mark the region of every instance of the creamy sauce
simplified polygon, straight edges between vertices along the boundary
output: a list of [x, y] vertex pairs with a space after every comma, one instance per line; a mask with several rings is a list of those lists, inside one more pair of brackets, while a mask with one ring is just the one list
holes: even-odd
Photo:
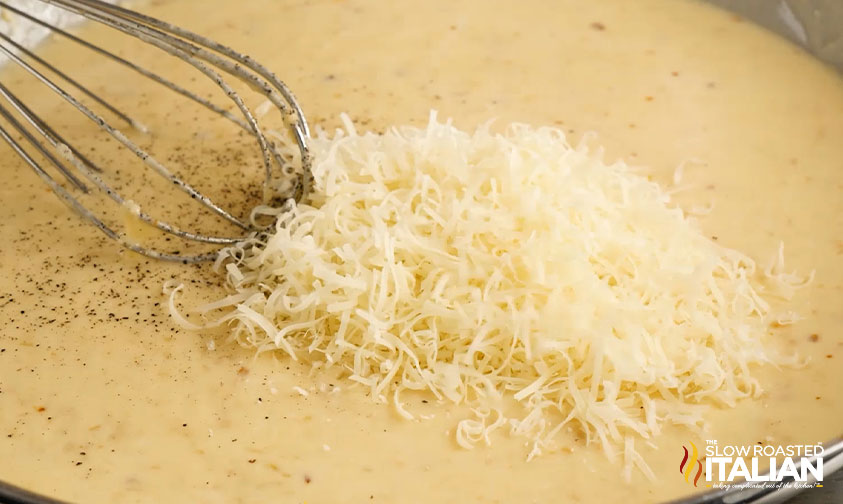
[[[240, 48], [275, 71], [293, 88], [312, 122], [334, 128], [338, 114], [346, 110], [365, 129], [424, 122], [431, 107], [467, 128], [492, 118], [560, 126], [576, 137], [595, 130], [608, 155], [647, 167], [665, 185], [680, 162], [695, 158], [684, 179], [695, 188], [678, 197], [683, 206], [716, 204], [701, 226], [722, 243], [749, 253], [763, 265], [783, 239], [788, 269], [816, 273], [816, 281], [793, 304], [806, 320], [776, 332], [778, 343], [811, 359], [804, 369], [757, 369], [766, 393], [733, 409], [713, 409], [704, 433], [669, 428], [649, 446], [637, 444], [658, 478], [621, 481], [621, 461], [607, 461], [598, 446], [581, 446], [526, 462], [523, 440], [497, 436], [492, 446], [466, 451], [455, 446], [453, 429], [460, 412], [419, 399], [418, 411], [436, 416], [425, 422], [408, 422], [343, 383], [304, 372], [286, 359], [235, 347], [218, 334], [199, 335], [176, 329], [166, 314], [162, 283], [171, 277], [188, 284], [189, 304], [221, 295], [220, 278], [206, 265], [191, 267], [156, 262], [125, 252], [67, 210], [7, 147], [0, 148], [5, 177], [0, 189], [0, 321], [0, 479], [74, 502], [569, 502], [659, 501], [694, 492], [677, 472], [684, 443], [716, 439], [723, 443], [816, 443], [843, 434], [843, 338], [843, 198], [843, 80], [786, 43], [724, 12], [680, 0], [580, 2], [501, 1], [491, 10], [483, 0], [410, 2], [182, 0], [141, 4], [143, 10]], [[67, 42], [55, 40], [40, 52], [148, 124], [154, 133], [146, 139], [170, 166], [183, 165], [210, 189], [236, 186], [235, 176], [246, 161], [254, 161], [254, 145], [234, 130], [209, 126], [195, 137], [198, 122], [180, 98], [129, 74]], [[92, 141], [94, 128], [18, 70], [3, 70], [3, 82], [27, 99], [109, 170], [121, 170], [129, 158], [113, 158], [113, 142]], [[132, 45], [96, 26], [80, 32], [188, 83], [194, 74], [151, 52], [135, 53]], [[244, 194], [234, 190], [221, 198], [241, 202]], [[192, 85], [211, 91], [200, 76]], [[306, 397], [292, 389], [312, 390]]]

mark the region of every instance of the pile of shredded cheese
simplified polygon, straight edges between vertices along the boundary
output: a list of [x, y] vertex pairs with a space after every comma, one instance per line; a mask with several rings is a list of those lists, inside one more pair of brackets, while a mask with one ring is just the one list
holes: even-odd
[[[339, 366], [350, 381], [363, 385], [376, 400], [391, 402], [405, 418], [415, 418], [405, 399], [407, 391], [426, 391], [445, 403], [464, 403], [474, 412], [455, 429], [457, 442], [466, 448], [489, 440], [490, 432], [500, 429], [529, 439], [533, 456], [553, 448], [562, 429], [575, 429], [589, 442], [599, 442], [610, 455], [621, 451], [628, 465], [648, 469], [634, 449], [635, 439], [654, 437], [665, 423], [700, 426], [710, 405], [730, 406], [761, 391], [750, 370], [754, 364], [787, 361], [767, 346], [771, 325], [790, 323], [792, 314], [776, 315], [759, 293], [762, 280], [767, 293], [787, 296], [806, 280], [782, 272], [781, 260], [762, 273], [747, 256], [714, 243], [679, 209], [671, 206], [667, 192], [620, 161], [609, 165], [584, 145], [572, 149], [559, 129], [513, 125], [500, 135], [483, 126], [472, 134], [439, 122], [433, 113], [426, 128], [398, 127], [381, 134], [358, 134], [349, 120], [332, 137], [322, 132], [313, 141], [315, 194], [279, 220], [275, 233], [224, 251], [220, 258], [233, 294], [199, 311], [223, 310], [214, 323], [231, 323], [236, 340], [261, 350], [276, 349], [319, 368]], [[171, 294], [171, 311], [187, 326], [174, 304]]]

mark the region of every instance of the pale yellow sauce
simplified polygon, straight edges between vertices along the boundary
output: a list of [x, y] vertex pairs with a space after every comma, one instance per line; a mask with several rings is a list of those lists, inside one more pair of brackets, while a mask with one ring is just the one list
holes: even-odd
[[[364, 128], [425, 123], [430, 107], [467, 128], [491, 118], [560, 126], [576, 138], [587, 130], [596, 131], [609, 156], [647, 167], [665, 185], [679, 162], [695, 158], [703, 163], [687, 168], [685, 180], [696, 188], [678, 198], [684, 206], [715, 204], [701, 226], [723, 244], [745, 251], [764, 265], [783, 239], [788, 269], [816, 273], [816, 281], [793, 301], [806, 320], [776, 332], [780, 344], [811, 359], [804, 369], [757, 369], [766, 393], [733, 409], [712, 409], [705, 433], [669, 428], [649, 446], [637, 444], [658, 478], [621, 481], [621, 461], [608, 462], [597, 445], [551, 454], [526, 463], [523, 439], [496, 436], [493, 446], [467, 451], [455, 446], [453, 430], [459, 412], [431, 402], [414, 406], [435, 419], [409, 423], [344, 383], [308, 374], [282, 357], [259, 356], [218, 339], [216, 351], [206, 348], [211, 336], [177, 330], [168, 317], [160, 286], [171, 277], [189, 284], [188, 304], [221, 296], [220, 277], [207, 266], [189, 267], [152, 261], [124, 251], [68, 211], [6, 146], [0, 148], [5, 175], [0, 190], [0, 414], [0, 479], [71, 501], [105, 502], [652, 502], [694, 492], [678, 472], [683, 443], [716, 439], [723, 443], [815, 443], [843, 434], [843, 266], [843, 80], [792, 46], [729, 14], [680, 0], [578, 2], [525, 0], [501, 2], [434, 0], [423, 2], [182, 0], [141, 4], [141, 9], [242, 49], [277, 72], [297, 94], [312, 123], [333, 127], [344, 110]], [[137, 77], [121, 82], [116, 67], [64, 41], [52, 41], [40, 52], [147, 123], [154, 133], [146, 139], [170, 166], [201, 167], [205, 187], [225, 187], [254, 154], [253, 142], [229, 128], [192, 136], [199, 126], [181, 99]], [[114, 158], [112, 143], [93, 142], [95, 128], [17, 70], [5, 70], [2, 80], [77, 142], [112, 171], [134, 165], [128, 157]], [[85, 27], [80, 32], [205, 91], [214, 86], [151, 52], [140, 52], [100, 28]], [[295, 385], [312, 391], [307, 398], [292, 390]]]

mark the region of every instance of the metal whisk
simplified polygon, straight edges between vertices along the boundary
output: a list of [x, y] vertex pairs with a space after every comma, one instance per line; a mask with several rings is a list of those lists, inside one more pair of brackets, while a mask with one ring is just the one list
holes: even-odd
[[[239, 116], [169, 80], [107, 50], [48, 23], [3, 1], [0, 6], [119, 63], [230, 120], [255, 138], [260, 149], [264, 171], [264, 202], [278, 205], [291, 199], [298, 201], [309, 192], [311, 159], [307, 143], [310, 134], [304, 114], [288, 87], [270, 71], [252, 59], [210, 39], [154, 18], [98, 0], [40, 0], [115, 29], [160, 49], [194, 67], [214, 82], [235, 105]], [[101, 170], [35, 113], [4, 85], [0, 82], [0, 94], [6, 103], [0, 103], [0, 114], [23, 141], [16, 140], [9, 131], [0, 124], [0, 135], [48, 185], [56, 195], [89, 222], [128, 249], [154, 258], [189, 263], [213, 259], [216, 253], [187, 256], [159, 251], [139, 245], [105, 223], [95, 211], [85, 207], [73, 193], [98, 190], [146, 223], [183, 240], [223, 245], [236, 243], [258, 228], [246, 220], [234, 216], [174, 174], [120, 131], [58, 84], [70, 85], [138, 131], [144, 131], [145, 127], [49, 63], [5, 35], [0, 33], [0, 51], [97, 125], [155, 172], [218, 216], [242, 229], [244, 236], [226, 237], [195, 233], [153, 218], [133, 202], [122, 197], [101, 178]], [[300, 159], [283, 156], [258, 125], [256, 117], [225, 79], [238, 79], [266, 97], [280, 112], [299, 150]], [[68, 190], [32, 157], [31, 150], [39, 152], [67, 181]], [[12, 113], [12, 109], [29, 124], [29, 129]], [[37, 62], [44, 71], [36, 69], [31, 61]]]

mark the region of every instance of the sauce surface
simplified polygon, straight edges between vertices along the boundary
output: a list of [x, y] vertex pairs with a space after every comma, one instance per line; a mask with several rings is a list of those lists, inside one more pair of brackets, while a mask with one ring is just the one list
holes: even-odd
[[[223, 332], [196, 334], [177, 329], [168, 316], [161, 284], [172, 278], [187, 284], [187, 306], [222, 296], [221, 277], [207, 265], [185, 266], [156, 262], [124, 251], [67, 210], [8, 147], [0, 148], [6, 178], [0, 189], [0, 321], [0, 479], [73, 502], [615, 502], [655, 502], [694, 492], [677, 473], [684, 443], [715, 439], [724, 444], [815, 444], [843, 434], [843, 335], [843, 143], [843, 79], [794, 47], [728, 13], [681, 0], [579, 2], [527, 0], [499, 2], [493, 10], [483, 0], [408, 2], [179, 0], [141, 3], [139, 9], [240, 49], [275, 71], [297, 94], [312, 123], [333, 129], [339, 112], [348, 112], [361, 129], [381, 129], [393, 124], [425, 124], [431, 107], [468, 129], [491, 118], [564, 128], [574, 141], [586, 131], [596, 131], [609, 159], [621, 157], [669, 185], [675, 166], [690, 159], [684, 181], [693, 187], [676, 197], [685, 208], [715, 203], [700, 225], [722, 244], [744, 251], [764, 266], [783, 240], [787, 270], [816, 271], [816, 279], [792, 304], [805, 320], [776, 332], [777, 344], [811, 359], [804, 369], [758, 368], [764, 396], [729, 409], [712, 409], [705, 432], [667, 428], [651, 445], [636, 444], [658, 478], [621, 480], [621, 461], [607, 461], [599, 446], [583, 446], [526, 462], [524, 440], [497, 435], [492, 446], [468, 451], [457, 448], [452, 431], [460, 412], [429, 402], [417, 405], [433, 419], [410, 423], [343, 383], [305, 371], [280, 356], [259, 355], [226, 342]], [[198, 183], [234, 205], [248, 193], [232, 176], [256, 159], [251, 141], [230, 128], [201, 123], [202, 116], [181, 99], [64, 40], [52, 40], [39, 52], [148, 125], [153, 133], [138, 140], [151, 146], [163, 161], [201, 178]], [[128, 154], [116, 158], [113, 143], [93, 134], [95, 127], [17, 69], [3, 69], [2, 80], [121, 181], [137, 176]], [[78, 32], [196, 89], [211, 92], [214, 86], [188, 68], [93, 25]], [[179, 214], [183, 206], [162, 204], [163, 214]]]

